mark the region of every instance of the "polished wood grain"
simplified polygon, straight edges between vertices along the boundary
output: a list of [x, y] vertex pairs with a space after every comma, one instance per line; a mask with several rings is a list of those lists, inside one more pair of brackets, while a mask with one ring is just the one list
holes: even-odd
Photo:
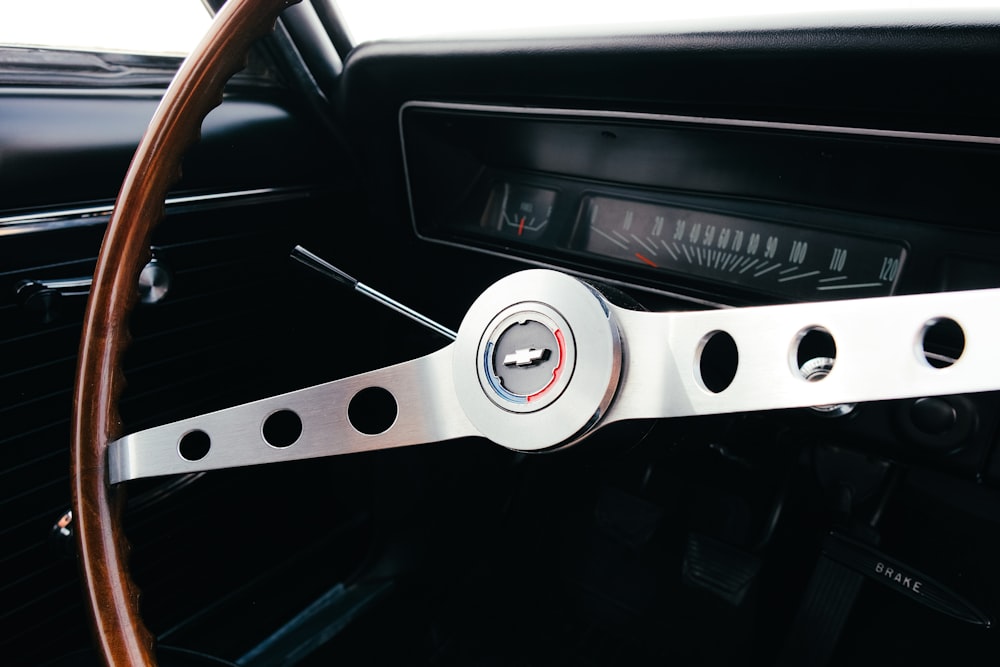
[[280, 11], [299, 0], [229, 0], [213, 21], [208, 33], [183, 64], [165, 95], [141, 141], [122, 186], [102, 246], [85, 315], [76, 376], [71, 448], [74, 519], [85, 600], [98, 647], [106, 665], [155, 665], [154, 639], [145, 627], [140, 614], [139, 594], [128, 573], [128, 546], [121, 525], [125, 491], [109, 487], [106, 460], [107, 443], [119, 436], [121, 427], [117, 404], [125, 383], [120, 364], [129, 340], [128, 318], [137, 296], [137, 279], [142, 266], [147, 262], [151, 231], [163, 217], [166, 192], [180, 178], [181, 160], [188, 147], [199, 139], [202, 120], [221, 101], [225, 82], [244, 66], [252, 42], [271, 31]]

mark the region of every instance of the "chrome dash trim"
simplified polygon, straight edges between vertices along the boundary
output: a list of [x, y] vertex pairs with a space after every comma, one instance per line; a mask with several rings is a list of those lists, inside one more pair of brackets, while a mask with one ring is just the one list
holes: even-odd
[[602, 120], [623, 120], [701, 125], [755, 129], [766, 129], [915, 140], [959, 143], [1000, 145], [1000, 137], [933, 132], [914, 131], [773, 121], [637, 112], [535, 107], [525, 107], [463, 103], [451, 103], [413, 100], [406, 102], [400, 108], [400, 130], [402, 130], [402, 113], [409, 108], [419, 108], [529, 116], [548, 116]]
[[[107, 203], [88, 207], [57, 209], [0, 217], [0, 237], [55, 229], [104, 223], [113, 212], [114, 203]], [[167, 198], [165, 204], [168, 209], [182, 206], [212, 203], [224, 203], [259, 197], [281, 199], [308, 197], [310, 190], [306, 188], [282, 188], [275, 187], [171, 197]]]

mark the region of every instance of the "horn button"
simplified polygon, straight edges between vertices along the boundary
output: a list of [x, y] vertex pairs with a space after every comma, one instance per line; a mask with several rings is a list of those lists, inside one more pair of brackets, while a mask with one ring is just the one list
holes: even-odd
[[613, 309], [594, 288], [568, 275], [539, 269], [519, 272], [494, 283], [471, 305], [460, 327], [453, 349], [453, 379], [456, 397], [467, 418], [483, 437], [516, 451], [544, 451], [569, 446], [600, 425], [614, 397], [622, 371], [622, 344]]
[[483, 389], [494, 403], [503, 408], [515, 412], [531, 412], [541, 409], [556, 400], [568, 384], [575, 362], [572, 345], [572, 337], [566, 324], [558, 314], [539, 303], [532, 307], [516, 306], [502, 313], [490, 324], [488, 336], [484, 338], [481, 352], [482, 366], [480, 378]]

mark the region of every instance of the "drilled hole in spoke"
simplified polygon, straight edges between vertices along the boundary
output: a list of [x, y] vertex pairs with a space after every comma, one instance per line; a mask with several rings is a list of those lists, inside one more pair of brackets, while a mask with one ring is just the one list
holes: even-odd
[[181, 457], [188, 461], [198, 461], [204, 458], [209, 453], [211, 446], [211, 440], [206, 432], [199, 430], [187, 432], [181, 439], [178, 444], [178, 450]]
[[272, 447], [283, 448], [290, 446], [297, 441], [302, 431], [302, 421], [295, 412], [285, 409], [271, 414], [265, 419], [262, 429], [262, 435], [266, 443]]
[[703, 388], [713, 393], [719, 393], [727, 389], [734, 379], [738, 368], [738, 349], [732, 336], [726, 332], [717, 330], [706, 334], [699, 343], [697, 353], [697, 379]]
[[804, 328], [796, 337], [793, 346], [791, 364], [793, 369], [804, 379], [810, 381], [819, 381], [826, 377], [833, 369], [837, 352], [835, 340], [827, 329], [817, 326]]
[[377, 387], [371, 387], [359, 391], [352, 399], [348, 409], [348, 416], [351, 423], [360, 433], [371, 435], [383, 433], [391, 427], [397, 417], [397, 404], [392, 394], [383, 388]]
[[954, 364], [961, 356], [964, 351], [966, 341], [963, 329], [957, 322], [949, 318], [936, 318], [928, 322], [924, 327], [921, 333], [919, 343], [919, 355], [926, 363], [935, 368], [945, 368]]

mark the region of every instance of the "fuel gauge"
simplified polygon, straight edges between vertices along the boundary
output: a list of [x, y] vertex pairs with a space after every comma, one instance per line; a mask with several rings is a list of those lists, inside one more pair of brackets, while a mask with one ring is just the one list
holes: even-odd
[[491, 191], [481, 223], [482, 227], [493, 231], [497, 234], [506, 237], [511, 237], [526, 241], [535, 241], [543, 235], [548, 226], [557, 194], [555, 190], [539, 188], [531, 186], [503, 182], [495, 185]]

